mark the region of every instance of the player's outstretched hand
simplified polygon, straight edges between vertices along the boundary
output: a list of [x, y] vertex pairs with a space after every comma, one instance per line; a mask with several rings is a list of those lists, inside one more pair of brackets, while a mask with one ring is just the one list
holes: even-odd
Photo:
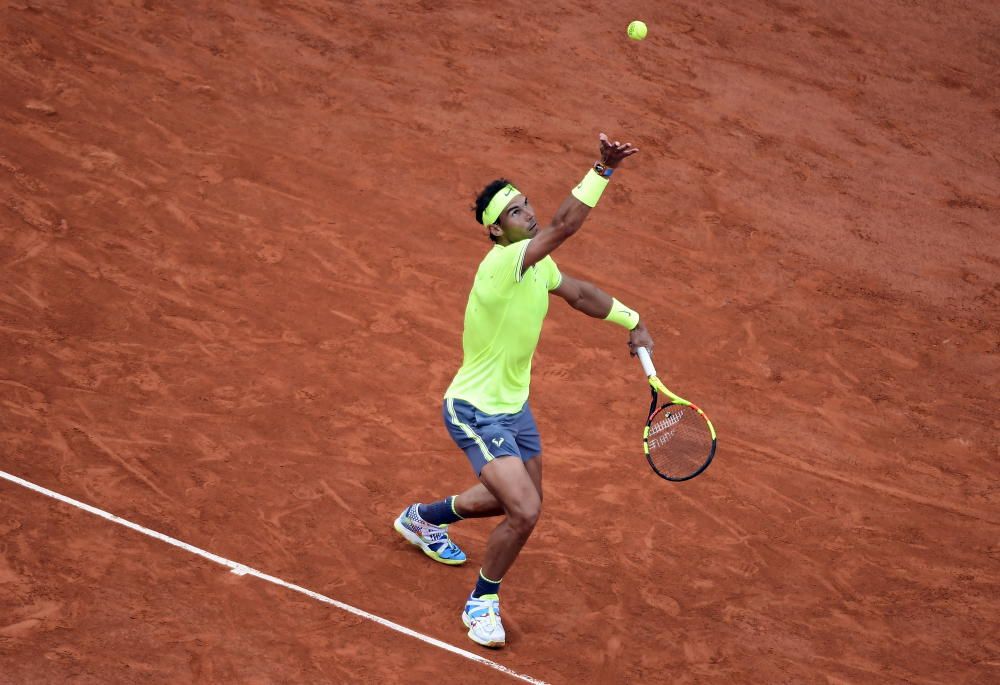
[[618, 141], [611, 141], [602, 131], [599, 135], [602, 164], [615, 169], [621, 161], [627, 157], [640, 151], [630, 143], [622, 143]]

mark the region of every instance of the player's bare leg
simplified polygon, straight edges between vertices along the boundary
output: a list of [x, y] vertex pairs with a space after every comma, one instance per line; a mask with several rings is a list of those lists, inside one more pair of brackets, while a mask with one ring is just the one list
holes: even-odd
[[510, 567], [533, 530], [541, 512], [542, 498], [524, 462], [514, 457], [503, 457], [490, 462], [483, 468], [480, 477], [487, 489], [501, 503], [506, 517], [494, 530], [488, 541], [483, 566], [483, 574], [490, 578], [501, 579]]
[[[506, 518], [494, 529], [489, 538], [483, 563], [476, 586], [466, 603], [462, 618], [469, 630], [468, 637], [479, 644], [488, 647], [502, 647], [505, 643], [505, 635], [500, 616], [499, 588], [503, 577], [513, 564], [534, 528], [541, 513], [541, 475], [540, 462], [530, 467], [515, 456], [496, 458], [483, 466], [479, 480], [502, 507]], [[493, 506], [476, 490], [471, 499], [486, 507]]]
[[[482, 483], [478, 483], [457, 496], [454, 503], [456, 513], [464, 519], [499, 516], [504, 514], [504, 509], [498, 498]], [[538, 493], [540, 500], [542, 497], [542, 475], [541, 456], [537, 456], [523, 463]]]

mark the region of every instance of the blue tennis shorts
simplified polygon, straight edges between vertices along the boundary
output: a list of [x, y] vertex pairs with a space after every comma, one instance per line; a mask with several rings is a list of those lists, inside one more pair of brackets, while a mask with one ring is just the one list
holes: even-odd
[[541, 454], [541, 441], [535, 420], [527, 402], [518, 413], [500, 414], [486, 414], [464, 400], [445, 398], [443, 408], [443, 418], [450, 435], [460, 449], [464, 451], [478, 477], [486, 463], [502, 456], [514, 456], [527, 461]]

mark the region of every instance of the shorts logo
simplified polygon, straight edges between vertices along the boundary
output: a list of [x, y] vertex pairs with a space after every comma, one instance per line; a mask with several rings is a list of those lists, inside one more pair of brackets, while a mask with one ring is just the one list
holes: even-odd
[[492, 441], [498, 448], [501, 447], [504, 441], [504, 438], [502, 438], [496, 439], [495, 437]]

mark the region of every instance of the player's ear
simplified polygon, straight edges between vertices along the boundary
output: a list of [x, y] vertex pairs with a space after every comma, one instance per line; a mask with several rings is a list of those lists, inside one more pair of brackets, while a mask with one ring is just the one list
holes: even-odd
[[503, 230], [497, 222], [488, 226], [488, 230], [489, 234], [495, 237], [501, 237], [503, 234]]

